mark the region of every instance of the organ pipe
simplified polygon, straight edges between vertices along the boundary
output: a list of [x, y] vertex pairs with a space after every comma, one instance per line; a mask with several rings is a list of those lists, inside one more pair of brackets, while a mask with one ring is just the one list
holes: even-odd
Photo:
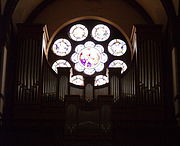
[[[163, 99], [161, 95], [161, 66], [161, 53], [162, 49], [161, 42], [161, 36], [162, 34], [160, 25], [137, 25], [132, 29], [134, 29], [133, 34], [136, 37], [132, 37], [132, 42], [136, 40], [137, 46], [136, 51], [136, 55], [134, 55], [135, 60], [135, 64], [136, 80], [135, 78], [136, 84], [136, 90], [137, 88], [136, 94], [139, 103], [146, 104], [161, 104], [163, 103]], [[124, 82], [122, 81], [121, 81], [123, 85], [121, 86], [126, 86]], [[128, 71], [131, 72], [133, 71]]]
[[39, 96], [41, 92], [39, 87], [40, 87], [41, 80], [40, 78], [40, 74], [42, 74], [42, 60], [43, 54], [42, 47], [43, 25], [29, 25], [19, 24], [18, 27], [18, 33], [17, 54], [18, 54], [17, 61], [17, 69], [18, 67], [16, 74], [17, 74], [16, 83], [16, 87], [15, 98], [16, 96], [15, 103], [32, 104], [37, 104], [39, 101], [40, 96]]

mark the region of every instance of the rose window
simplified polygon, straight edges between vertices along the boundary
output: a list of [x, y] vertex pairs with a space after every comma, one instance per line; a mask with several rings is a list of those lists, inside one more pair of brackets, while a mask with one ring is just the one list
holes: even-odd
[[130, 53], [126, 38], [122, 34], [116, 27], [102, 21], [98, 20], [81, 20], [76, 22], [75, 22], [68, 25], [63, 28], [57, 33], [51, 46], [50, 45], [52, 53], [49, 53], [49, 57], [52, 61], [52, 68], [57, 74], [57, 67], [67, 67], [71, 68], [70, 79], [70, 83], [71, 83], [77, 86], [84, 86], [84, 80], [91, 75], [94, 79], [94, 86], [100, 86], [108, 84], [109, 80], [109, 76], [107, 70], [109, 68], [120, 68], [122, 75], [128, 68], [127, 64], [129, 63]]

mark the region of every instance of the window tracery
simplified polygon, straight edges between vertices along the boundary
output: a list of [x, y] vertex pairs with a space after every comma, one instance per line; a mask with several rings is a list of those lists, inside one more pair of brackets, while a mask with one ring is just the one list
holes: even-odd
[[78, 45], [75, 49], [75, 53], [71, 56], [72, 63], [73, 61], [75, 64], [75, 69], [80, 72], [82, 72], [82, 70], [85, 74], [90, 75], [94, 74], [95, 72], [99, 72], [103, 70], [104, 68], [104, 64], [107, 60], [108, 57], [107, 56], [104, 52], [104, 49], [102, 45], [94, 45], [96, 44], [90, 41], [89, 41], [82, 45], [83, 44]]
[[114, 30], [110, 30], [108, 24], [96, 22], [90, 25], [82, 21], [83, 23], [77, 22], [79, 23], [71, 24], [66, 29], [64, 35], [60, 35], [61, 37], [54, 41], [52, 46], [52, 50], [55, 55], [59, 56], [59, 60], [55, 61], [52, 65], [52, 69], [57, 73], [57, 67], [69, 67], [73, 70], [70, 76], [70, 83], [80, 86], [84, 86], [84, 79], [88, 76], [94, 76], [94, 86], [99, 86], [107, 84], [109, 81], [109, 76], [105, 73], [105, 69], [110, 68], [122, 68], [121, 73], [124, 73], [128, 68], [126, 62], [121, 57], [127, 54], [128, 47], [124, 39], [114, 34]]

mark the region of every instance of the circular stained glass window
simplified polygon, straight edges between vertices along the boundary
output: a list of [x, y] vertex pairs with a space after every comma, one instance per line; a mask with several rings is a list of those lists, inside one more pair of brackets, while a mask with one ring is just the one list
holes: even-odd
[[114, 39], [111, 41], [110, 42], [108, 45], [108, 49], [109, 53], [115, 56], [121, 56], [126, 52], [127, 48], [126, 43], [123, 41], [119, 39]]
[[102, 24], [99, 24], [95, 26], [92, 30], [92, 37], [97, 41], [106, 41], [110, 36], [110, 30], [107, 26]]
[[125, 63], [121, 60], [115, 60], [109, 64], [109, 67], [112, 68], [121, 68], [122, 69], [121, 72], [122, 74], [125, 70], [126, 72], [127, 67], [126, 63]]
[[80, 72], [83, 72], [83, 70], [85, 74], [90, 75], [94, 74], [95, 72], [99, 72], [103, 70], [104, 68], [104, 64], [107, 60], [108, 58], [106, 54], [105, 55], [103, 46], [98, 44], [96, 46], [93, 42], [89, 41], [82, 45], [83, 44], [78, 45], [75, 49], [75, 53], [71, 56], [71, 60], [75, 63], [75, 69]]
[[81, 41], [85, 39], [86, 39], [86, 38], [88, 35], [88, 30], [84, 25], [80, 24], [77, 24], [73, 26], [70, 28], [69, 34], [72, 40], [77, 41]]
[[[53, 52], [57, 55], [59, 55], [55, 57], [58, 58], [56, 62], [52, 65], [52, 69], [57, 73], [57, 67], [71, 67], [70, 83], [80, 86], [84, 86], [84, 79], [88, 76], [93, 76], [94, 80], [94, 86], [100, 86], [109, 83], [109, 77], [108, 73], [103, 69], [112, 68], [122, 68], [121, 73], [125, 72], [127, 69], [126, 61], [128, 61], [130, 55], [128, 49], [128, 44], [126, 44], [125, 38], [121, 32], [114, 26], [99, 20], [90, 19], [86, 20], [80, 20], [71, 24], [69, 24], [63, 28], [59, 33], [58, 31], [56, 38], [61, 37], [55, 41], [52, 47]], [[51, 61], [52, 57], [50, 56], [50, 62], [54, 61], [55, 58]], [[120, 60], [125, 58], [127, 60]], [[116, 38], [112, 37], [116, 35]], [[72, 67], [70, 63], [74, 65]]]
[[78, 58], [80, 65], [84, 67], [85, 68], [94, 68], [100, 63], [101, 55], [99, 51], [97, 49], [88, 47], [89, 48], [85, 48], [82, 50], [81, 51], [79, 54]]
[[59, 39], [55, 41], [53, 45], [52, 49], [55, 54], [59, 56], [65, 56], [70, 53], [71, 49], [71, 43], [66, 39]]
[[71, 66], [68, 61], [64, 60], [57, 60], [57, 61], [53, 63], [52, 68], [56, 73], [58, 72], [57, 69], [59, 67], [71, 67]]

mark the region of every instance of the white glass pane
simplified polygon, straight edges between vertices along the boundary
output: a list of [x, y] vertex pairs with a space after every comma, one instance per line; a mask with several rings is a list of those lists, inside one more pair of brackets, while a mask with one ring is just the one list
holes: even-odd
[[82, 50], [79, 54], [79, 63], [85, 68], [94, 68], [99, 64], [101, 57], [101, 53], [100, 55], [99, 51], [94, 48], [86, 48]]
[[83, 48], [84, 50], [84, 45], [80, 44], [81, 45], [76, 46], [75, 51], [77, 53], [81, 51]]
[[108, 58], [107, 54], [103, 53], [101, 55], [101, 62], [104, 63], [108, 60]]
[[105, 84], [109, 82], [108, 77], [107, 76], [99, 75], [95, 77], [95, 80], [94, 85], [96, 86], [100, 86]]
[[104, 47], [101, 45], [97, 44], [95, 47], [100, 53], [104, 52]]
[[121, 56], [126, 52], [127, 48], [126, 43], [123, 41], [119, 39], [115, 39], [111, 41], [110, 42], [108, 45], [108, 49], [109, 53], [115, 56]]
[[76, 63], [75, 66], [75, 70], [79, 71], [80, 72], [84, 71], [84, 67], [83, 67], [78, 63]]
[[73, 26], [70, 28], [69, 34], [72, 40], [77, 41], [81, 41], [85, 39], [86, 39], [86, 38], [88, 35], [88, 30], [84, 25], [80, 24], [77, 24]]
[[66, 39], [59, 39], [55, 41], [53, 45], [52, 49], [55, 54], [59, 56], [65, 56], [70, 53], [71, 49], [71, 45], [69, 41]]
[[95, 44], [91, 41], [89, 41], [84, 44], [84, 45], [87, 49], [89, 47], [90, 48], [94, 48]]
[[95, 68], [96, 72], [99, 72], [103, 70], [104, 69], [104, 65], [105, 64], [101, 63]]
[[53, 63], [52, 68], [57, 74], [57, 68], [60, 67], [71, 67], [71, 65], [69, 64], [70, 63], [65, 60], [57, 60], [57, 61]]
[[95, 70], [93, 69], [87, 69], [87, 67], [84, 71], [85, 74], [90, 75], [94, 74], [95, 72]]
[[97, 41], [104, 41], [108, 39], [110, 35], [110, 30], [107, 26], [102, 24], [99, 24], [95, 26], [92, 30], [92, 37]]
[[72, 62], [77, 63], [78, 61], [78, 54], [76, 53], [74, 53], [71, 57]]
[[114, 61], [110, 63], [109, 67], [112, 68], [121, 68], [122, 69], [121, 72], [122, 74], [125, 70], [126, 72], [127, 66], [123, 61], [119, 60], [114, 60]]
[[77, 75], [70, 78], [70, 83], [81, 86], [84, 86], [84, 80], [83, 76], [79, 75]]

